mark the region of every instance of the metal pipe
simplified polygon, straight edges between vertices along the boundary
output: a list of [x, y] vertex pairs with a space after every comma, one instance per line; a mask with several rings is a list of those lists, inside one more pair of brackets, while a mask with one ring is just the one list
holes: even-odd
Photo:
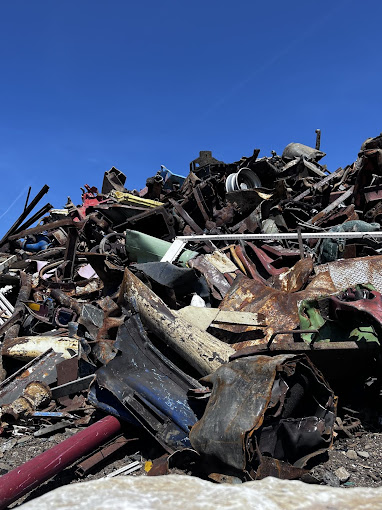
[[59, 444], [34, 458], [9, 472], [0, 478], [0, 510], [4, 510], [9, 505], [44, 482], [60, 472], [75, 461], [81, 457], [92, 451], [109, 438], [120, 430], [121, 425], [117, 418], [111, 416], [107, 416]]

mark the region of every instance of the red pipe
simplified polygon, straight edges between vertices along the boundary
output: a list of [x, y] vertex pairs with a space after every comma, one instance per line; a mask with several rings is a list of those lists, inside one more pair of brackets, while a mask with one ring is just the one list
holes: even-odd
[[92, 451], [102, 443], [120, 430], [121, 425], [117, 418], [111, 416], [107, 416], [90, 426], [36, 457], [0, 477], [0, 510], [4, 510], [9, 505], [19, 498], [55, 475], [79, 458]]

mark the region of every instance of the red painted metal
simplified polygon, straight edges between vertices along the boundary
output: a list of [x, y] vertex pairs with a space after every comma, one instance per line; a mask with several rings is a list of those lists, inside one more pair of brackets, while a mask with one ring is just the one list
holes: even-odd
[[59, 444], [0, 477], [0, 510], [4, 510], [9, 505], [16, 500], [55, 475], [81, 457], [92, 451], [109, 438], [121, 429], [121, 425], [117, 418], [111, 416], [107, 416]]

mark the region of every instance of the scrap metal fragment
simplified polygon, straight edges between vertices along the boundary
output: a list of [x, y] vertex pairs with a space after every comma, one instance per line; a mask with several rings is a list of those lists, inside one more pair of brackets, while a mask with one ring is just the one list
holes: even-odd
[[85, 460], [81, 462], [77, 465], [76, 474], [81, 477], [85, 476], [92, 470], [101, 463], [102, 463], [112, 455], [124, 448], [132, 443], [136, 442], [139, 438], [128, 438], [121, 436], [115, 439], [109, 444], [101, 449], [96, 453], [92, 455]]
[[221, 367], [214, 373], [202, 379], [202, 383], [212, 387], [211, 393], [203, 418], [190, 430], [190, 440], [193, 447], [200, 454], [211, 460], [222, 463], [240, 471], [256, 471], [259, 465], [259, 457], [264, 455], [287, 462], [297, 468], [303, 468], [308, 459], [328, 449], [332, 442], [336, 408], [336, 398], [323, 377], [304, 355], [297, 356], [287, 354], [272, 357], [262, 356], [254, 356], [235, 360]]
[[119, 328], [116, 343], [119, 354], [106, 365], [96, 371], [96, 380], [90, 391], [89, 398], [95, 406], [134, 424], [140, 424], [168, 451], [189, 445], [188, 436], [189, 427], [197, 421], [195, 410], [190, 407], [187, 398], [187, 388], [200, 388], [199, 384], [176, 366], [157, 349], [153, 345], [147, 336], [137, 313], [134, 313], [131, 317], [127, 318], [125, 324]]
[[201, 374], [207, 374], [214, 370], [227, 361], [233, 349], [211, 335], [202, 331], [174, 315], [168, 307], [145, 285], [126, 268], [122, 285], [120, 299], [124, 299], [125, 294], [135, 300], [143, 323], [163, 341], [173, 349]]
[[33, 358], [42, 354], [51, 348], [57, 353], [60, 353], [64, 359], [70, 359], [74, 354], [78, 354], [79, 346], [78, 339], [68, 337], [54, 336], [37, 336], [32, 336], [18, 337], [7, 340], [4, 340], [1, 350], [2, 355], [25, 361], [29, 361]]
[[0, 384], [0, 406], [10, 403], [20, 396], [27, 385], [33, 381], [38, 381], [45, 382], [45, 384], [49, 385], [56, 381], [57, 377], [56, 366], [63, 359], [61, 354], [54, 352], [52, 348], [51, 348], [34, 359], [26, 365], [10, 376]]
[[28, 417], [37, 409], [45, 406], [50, 402], [52, 394], [50, 388], [45, 383], [34, 381], [28, 384], [24, 390], [22, 396], [19, 397], [11, 403], [3, 406], [0, 411], [1, 422], [12, 423], [22, 417]]
[[190, 306], [181, 309], [175, 312], [178, 316], [193, 324], [195, 326], [202, 330], [206, 330], [215, 323], [236, 324], [251, 326], [265, 326], [263, 316], [255, 313], [231, 311], [223, 311], [216, 308], [205, 308]]
[[[306, 289], [295, 292], [287, 292], [273, 288], [260, 280], [248, 279], [239, 275], [218, 307], [223, 310], [243, 311], [262, 314], [267, 325], [264, 338], [259, 339], [256, 335], [252, 340], [248, 333], [247, 339], [234, 345], [236, 349], [258, 344], [267, 344], [273, 333], [282, 330], [295, 330], [300, 323], [297, 304], [302, 300], [317, 297], [334, 293], [334, 286], [328, 279], [315, 277]], [[226, 325], [225, 329], [238, 333], [249, 332], [255, 329], [251, 326], [232, 326]], [[293, 340], [293, 335], [286, 335], [276, 341], [286, 346]], [[305, 259], [301, 263], [306, 264]]]

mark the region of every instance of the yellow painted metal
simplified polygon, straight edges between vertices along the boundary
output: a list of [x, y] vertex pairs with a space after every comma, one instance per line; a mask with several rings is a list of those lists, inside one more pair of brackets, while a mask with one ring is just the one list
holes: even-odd
[[119, 203], [124, 203], [122, 204], [130, 205], [145, 206], [151, 208], [159, 207], [164, 205], [164, 203], [158, 201], [142, 198], [138, 196], [133, 195], [129, 193], [117, 191], [113, 191], [113, 195]]

